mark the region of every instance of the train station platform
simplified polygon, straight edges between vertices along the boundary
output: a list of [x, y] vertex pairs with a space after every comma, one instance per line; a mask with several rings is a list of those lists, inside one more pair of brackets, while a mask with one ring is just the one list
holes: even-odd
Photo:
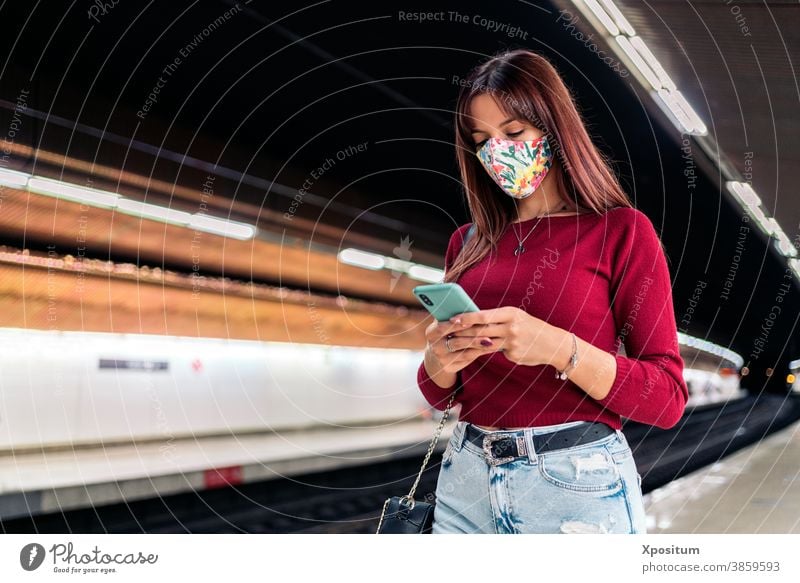
[[[387, 461], [398, 456], [423, 456], [439, 421], [419, 419], [360, 427], [334, 427], [210, 437], [176, 439], [169, 442], [153, 442], [43, 451], [0, 452], [0, 520], [89, 507], [280, 478], [318, 471]], [[435, 451], [443, 451], [455, 425], [452, 419], [445, 424]]]
[[[406, 456], [414, 460], [414, 469], [422, 458], [439, 421], [419, 418], [409, 421], [351, 427], [319, 427], [287, 431], [190, 438], [119, 445], [53, 449], [45, 451], [0, 452], [0, 521], [168, 496], [293, 477], [309, 473], [378, 464]], [[725, 457], [644, 493], [649, 533], [800, 533], [800, 421], [796, 421]], [[653, 466], [634, 429], [629, 431], [644, 478], [652, 480], [659, 468]], [[435, 452], [442, 452], [455, 426], [455, 417], [445, 425]], [[663, 445], [657, 440], [650, 450], [663, 452]], [[699, 416], [697, 422], [707, 427], [708, 419]], [[731, 415], [738, 416], [740, 410], [730, 406]], [[691, 434], [689, 425], [677, 433]]]
[[648, 523], [648, 533], [701, 533], [800, 534], [800, 423], [796, 422], [722, 459], [717, 462], [684, 476], [644, 495]]

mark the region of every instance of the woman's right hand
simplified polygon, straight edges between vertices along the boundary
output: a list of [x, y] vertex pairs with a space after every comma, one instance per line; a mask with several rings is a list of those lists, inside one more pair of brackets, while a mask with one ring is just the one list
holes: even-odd
[[491, 343], [489, 346], [482, 345], [481, 342], [492, 341], [487, 336], [452, 336], [449, 342], [452, 352], [448, 350], [446, 343], [447, 336], [466, 329], [461, 325], [447, 321], [434, 321], [427, 327], [425, 334], [427, 342], [426, 349], [426, 364], [432, 365], [436, 370], [428, 372], [432, 376], [441, 372], [454, 374], [461, 370], [480, 356], [496, 350]]

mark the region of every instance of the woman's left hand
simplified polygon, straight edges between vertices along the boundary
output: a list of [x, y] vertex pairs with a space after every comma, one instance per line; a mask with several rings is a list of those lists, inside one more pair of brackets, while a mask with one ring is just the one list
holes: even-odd
[[566, 331], [531, 315], [520, 308], [507, 306], [500, 308], [468, 312], [455, 316], [449, 320], [455, 323], [460, 320], [462, 328], [452, 333], [451, 336], [462, 337], [489, 337], [494, 345], [487, 350], [502, 351], [505, 357], [514, 363], [531, 366], [540, 365], [560, 365], [559, 355], [564, 348], [563, 343], [568, 342], [569, 336]]

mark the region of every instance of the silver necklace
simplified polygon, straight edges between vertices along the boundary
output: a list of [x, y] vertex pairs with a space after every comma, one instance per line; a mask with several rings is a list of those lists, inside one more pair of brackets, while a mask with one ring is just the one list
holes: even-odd
[[523, 244], [525, 240], [529, 237], [538, 225], [541, 220], [545, 217], [549, 215], [562, 210], [567, 210], [563, 207], [551, 213], [546, 213], [539, 216], [539, 218], [526, 236], [522, 239], [519, 238], [519, 236], [514, 228], [512, 222], [512, 229], [518, 241], [518, 245], [514, 251], [514, 255], [518, 256], [526, 250]]

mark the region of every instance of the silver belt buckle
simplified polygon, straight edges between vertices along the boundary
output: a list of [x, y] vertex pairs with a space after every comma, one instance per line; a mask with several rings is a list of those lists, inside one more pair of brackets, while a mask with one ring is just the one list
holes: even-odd
[[[503, 439], [514, 439], [514, 436], [495, 433], [488, 434], [483, 437], [483, 449], [488, 463], [495, 466], [515, 460], [515, 455], [500, 457], [494, 457], [491, 447], [494, 442]], [[520, 456], [526, 455], [526, 450], [524, 436], [517, 436], [516, 439], [517, 449]]]

